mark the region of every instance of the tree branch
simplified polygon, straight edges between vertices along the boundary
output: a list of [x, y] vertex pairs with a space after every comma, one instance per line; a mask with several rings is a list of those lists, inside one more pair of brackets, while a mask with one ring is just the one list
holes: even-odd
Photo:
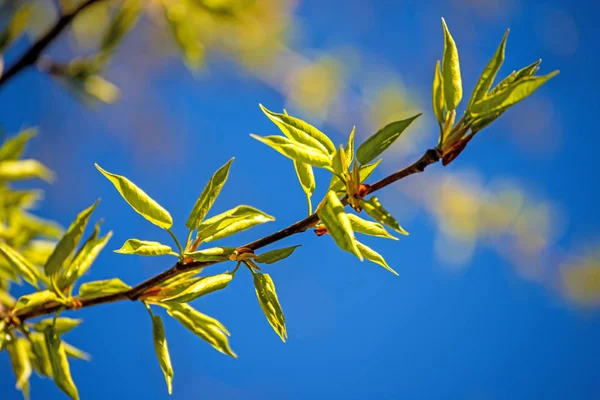
[[50, 30], [35, 43], [9, 68], [0, 77], [0, 87], [12, 78], [28, 67], [36, 64], [42, 53], [60, 34], [66, 27], [68, 27], [76, 16], [85, 9], [93, 4], [103, 0], [87, 0], [71, 11], [62, 15]]
[[[221, 262], [192, 262], [186, 263], [178, 262], [169, 269], [143, 282], [123, 293], [113, 294], [86, 300], [77, 300], [73, 302], [74, 306], [67, 307], [67, 309], [78, 309], [102, 304], [128, 300], [138, 300], [142, 294], [171, 278], [184, 272], [220, 263]], [[423, 172], [428, 165], [438, 162], [442, 156], [437, 149], [430, 149], [425, 152], [421, 158], [409, 166], [394, 173], [368, 186], [367, 194], [377, 191], [395, 182], [413, 174]], [[244, 247], [256, 250], [286, 238], [303, 232], [317, 224], [320, 220], [316, 212], [307, 217], [279, 231], [240, 247]], [[65, 306], [56, 302], [49, 302], [13, 315], [22, 322], [35, 317], [54, 313]]]

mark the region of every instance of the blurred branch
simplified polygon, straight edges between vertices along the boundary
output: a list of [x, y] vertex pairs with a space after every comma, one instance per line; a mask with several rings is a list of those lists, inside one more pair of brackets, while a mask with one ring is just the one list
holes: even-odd
[[[75, 310], [96, 305], [126, 300], [138, 300], [148, 291], [154, 288], [167, 280], [185, 272], [217, 264], [224, 261], [200, 262], [184, 262], [180, 261], [169, 269], [141, 283], [125, 292], [84, 300], [75, 299], [66, 308]], [[438, 149], [430, 149], [425, 152], [421, 158], [412, 164], [372, 184], [367, 187], [367, 194], [375, 192], [395, 182], [414, 174], [423, 172], [428, 165], [436, 163], [442, 158]], [[320, 221], [316, 212], [284, 229], [240, 247], [255, 250], [297, 234], [301, 233], [314, 226]], [[20, 322], [39, 316], [53, 313], [66, 306], [56, 302], [49, 302], [40, 306], [34, 307], [21, 313], [18, 312], [14, 315]], [[347, 206], [347, 198], [342, 201]]]
[[5, 73], [0, 76], [0, 87], [4, 84], [28, 67], [36, 64], [42, 53], [60, 34], [65, 28], [69, 26], [78, 14], [93, 4], [105, 0], [87, 0], [71, 11], [63, 14], [49, 31], [45, 34], [26, 51], [11, 67], [7, 69]]

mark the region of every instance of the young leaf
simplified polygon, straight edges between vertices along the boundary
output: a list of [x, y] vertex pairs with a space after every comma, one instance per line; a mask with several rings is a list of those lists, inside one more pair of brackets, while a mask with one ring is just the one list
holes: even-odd
[[167, 343], [164, 331], [164, 327], [160, 316], [156, 315], [152, 315], [153, 337], [155, 351], [161, 368], [163, 372], [168, 388], [168, 393], [172, 395], [172, 381], [174, 374], [172, 366]]
[[313, 126], [297, 118], [284, 114], [280, 114], [270, 111], [263, 106], [259, 105], [261, 109], [270, 120], [276, 124], [287, 137], [293, 141], [301, 143], [309, 147], [317, 149], [331, 156], [335, 153], [336, 149], [335, 146], [329, 137]]
[[30, 359], [33, 369], [41, 376], [52, 377], [52, 368], [44, 337], [42, 333], [33, 332], [29, 334], [31, 353]]
[[187, 2], [180, 2], [162, 1], [165, 16], [172, 34], [185, 62], [189, 69], [193, 70], [197, 70], [201, 67], [204, 56], [204, 49], [199, 37], [199, 32], [195, 23], [190, 18], [190, 12], [194, 12], [187, 6]]
[[[375, 162], [363, 165], [362, 164], [359, 168], [360, 181], [363, 182], [371, 175], [382, 160], [381, 158]], [[336, 175], [333, 175], [330, 184], [329, 190], [336, 192], [344, 191], [345, 185]]]
[[199, 337], [207, 342], [217, 350], [232, 357], [237, 358], [237, 355], [231, 350], [228, 339], [229, 333], [225, 327], [220, 322], [213, 318], [201, 313], [190, 306], [186, 304], [176, 303], [169, 303], [165, 305], [168, 313], [185, 327]]
[[499, 46], [494, 55], [485, 68], [476, 85], [467, 108], [470, 109], [472, 105], [486, 97], [503, 62], [504, 62], [506, 42], [509, 31], [507, 30]]
[[285, 320], [277, 295], [274, 284], [271, 278], [268, 274], [254, 273], [253, 276], [256, 293], [260, 306], [268, 321], [284, 343], [287, 338], [287, 334]]
[[64, 317], [55, 318], [50, 318], [42, 320], [34, 324], [32, 328], [36, 331], [42, 333], [49, 327], [54, 327], [55, 332], [60, 335], [62, 335], [70, 331], [74, 328], [81, 324], [82, 320], [80, 319], [75, 319]]
[[68, 343], [63, 341], [63, 345], [65, 350], [65, 352], [68, 357], [80, 359], [85, 361], [89, 361], [92, 357], [87, 353], [73, 346]]
[[261, 211], [249, 206], [242, 205], [208, 219], [203, 222], [198, 226], [197, 239], [200, 241], [207, 242], [217, 240], [245, 230], [259, 224], [275, 220], [272, 216], [266, 214]]
[[324, 168], [330, 167], [332, 162], [331, 158], [332, 157], [322, 151], [298, 142], [295, 142], [285, 137], [277, 136], [272, 136], [262, 137], [252, 134], [250, 136], [274, 149], [283, 155], [293, 160], [314, 166]]
[[348, 215], [344, 211], [344, 207], [333, 191], [328, 191], [324, 204], [318, 213], [319, 218], [325, 225], [336, 243], [340, 248], [357, 256], [362, 261], [362, 256], [356, 245], [352, 228]]
[[357, 241], [357, 245], [363, 256], [368, 260], [382, 266], [389, 271], [398, 276], [398, 273], [391, 268], [386, 262], [384, 258], [379, 254], [369, 247]]
[[16, 273], [21, 276], [29, 283], [38, 289], [38, 271], [31, 263], [15, 250], [3, 242], [0, 242], [0, 253]]
[[353, 161], [355, 148], [355, 132], [356, 128], [354, 125], [353, 127], [350, 134], [348, 138], [347, 144], [345, 148], [346, 156], [347, 162], [348, 160], [349, 165], [351, 165]]
[[233, 158], [215, 172], [205, 187], [200, 196], [197, 200], [186, 222], [186, 227], [190, 229], [195, 229], [202, 221], [205, 217], [215, 201], [223, 187], [228, 177], [231, 164], [234, 160]]
[[24, 4], [18, 8], [12, 16], [4, 31], [0, 33], [0, 54], [4, 53], [7, 47], [11, 45], [16, 39], [18, 39], [26, 28], [30, 20], [32, 6], [29, 4]]
[[445, 106], [442, 77], [440, 67], [440, 61], [438, 60], [436, 64], [434, 75], [433, 85], [432, 92], [432, 102], [434, 114], [439, 124], [443, 126], [445, 119], [444, 110]]
[[171, 247], [160, 243], [155, 241], [146, 241], [135, 239], [128, 239], [123, 245], [120, 249], [114, 251], [115, 253], [124, 254], [133, 254], [145, 256], [156, 256], [168, 254], [172, 253]]
[[117, 175], [104, 170], [97, 164], [95, 164], [96, 168], [111, 182], [130, 206], [139, 214], [152, 223], [164, 229], [169, 229], [173, 223], [171, 215], [159, 204], [149, 196], [140, 188], [123, 176]]
[[232, 247], [212, 247], [214, 248], [203, 249], [190, 253], [186, 253], [185, 256], [191, 257], [194, 261], [201, 262], [215, 262], [224, 261], [228, 260], [230, 255], [236, 250]]
[[230, 273], [224, 273], [216, 275], [202, 278], [188, 287], [184, 290], [173, 296], [163, 299], [162, 302], [168, 302], [187, 303], [207, 294], [226, 288], [234, 276]]
[[32, 371], [30, 360], [28, 354], [29, 344], [26, 338], [18, 338], [17, 339], [10, 341], [6, 346], [10, 357], [11, 365], [17, 381], [16, 388], [22, 391], [28, 398], [29, 386], [29, 381]]
[[533, 93], [547, 81], [558, 74], [558, 70], [544, 76], [528, 76], [516, 81], [501, 91], [493, 95], [487, 97], [473, 105], [470, 111], [472, 116], [485, 116], [497, 112], [502, 111], [524, 99]]
[[54, 173], [40, 162], [32, 159], [25, 159], [23, 160], [10, 160], [0, 161], [0, 180], [12, 181], [16, 181], [39, 178], [48, 182], [52, 182], [54, 179]]
[[302, 245], [297, 245], [279, 249], [273, 250], [262, 254], [257, 258], [254, 261], [258, 263], [271, 264], [286, 258], [292, 254], [296, 248], [300, 247]]
[[58, 334], [55, 333], [52, 328], [48, 328], [45, 332], [45, 337], [47, 349], [52, 369], [54, 382], [67, 396], [74, 400], [78, 400], [79, 397], [77, 389], [72, 379], [68, 361], [64, 346]]
[[4, 141], [0, 147], [0, 161], [12, 160], [16, 160], [20, 158], [23, 152], [28, 141], [37, 135], [37, 129], [32, 128], [28, 129], [25, 129], [15, 136], [8, 139]]
[[356, 154], [357, 160], [362, 164], [367, 164], [376, 158], [391, 146], [400, 136], [407, 127], [417, 118], [422, 114], [418, 114], [407, 119], [390, 123], [378, 131], [358, 147]]
[[93, 263], [99, 254], [104, 248], [112, 236], [112, 232], [108, 232], [105, 236], [99, 238], [93, 237], [88, 240], [77, 254], [69, 265], [65, 267], [63, 273], [58, 277], [57, 284], [58, 288], [65, 288], [71, 286], [78, 279], [86, 273]]
[[70, 226], [67, 231], [57, 244], [53, 252], [48, 259], [44, 267], [45, 275], [49, 277], [59, 271], [65, 261], [71, 256], [82, 236], [88, 221], [99, 201], [97, 200], [93, 205], [79, 213], [74, 221]]
[[305, 193], [307, 200], [309, 204], [309, 214], [312, 213], [311, 197], [314, 192], [316, 188], [316, 182], [314, 176], [313, 169], [311, 165], [300, 162], [294, 160], [294, 165], [297, 176], [302, 188]]
[[124, 0], [118, 9], [106, 33], [101, 41], [100, 47], [100, 51], [106, 53], [112, 53], [114, 50], [124, 37], [135, 25], [139, 19], [142, 9], [142, 0]]
[[113, 279], [89, 282], [82, 284], [79, 289], [79, 300], [85, 300], [112, 294], [120, 293], [128, 291], [130, 287], [117, 278]]
[[445, 20], [442, 17], [442, 22], [444, 33], [444, 51], [442, 61], [442, 77], [444, 97], [447, 110], [450, 111], [455, 110], [462, 98], [462, 84], [459, 59], [457, 47], [447, 27]]
[[367, 214], [379, 222], [383, 224], [388, 226], [398, 232], [404, 235], [408, 235], [408, 232], [405, 231], [391, 215], [381, 204], [377, 198], [373, 196], [369, 200], [363, 199], [361, 200], [360, 204]]
[[19, 298], [14, 308], [13, 309], [13, 313], [49, 302], [54, 301], [59, 301], [59, 299], [55, 293], [49, 290], [42, 290], [44, 291], [35, 292], [31, 294], [25, 295]]
[[381, 224], [365, 220], [354, 214], [347, 214], [354, 232], [365, 234], [367, 235], [397, 240], [399, 239], [389, 234], [385, 228]]

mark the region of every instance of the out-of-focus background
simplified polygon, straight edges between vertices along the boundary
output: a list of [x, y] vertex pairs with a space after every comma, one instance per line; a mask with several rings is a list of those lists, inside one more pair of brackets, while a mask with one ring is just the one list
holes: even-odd
[[[260, 111], [258, 103], [305, 118], [342, 144], [355, 124], [360, 141], [389, 121], [425, 112], [392, 149], [376, 178], [410, 163], [437, 142], [437, 125], [429, 104], [433, 69], [444, 48], [440, 17], [444, 16], [459, 48], [466, 99], [507, 27], [511, 30], [501, 77], [542, 57], [541, 74], [560, 68], [562, 73], [475, 138], [459, 159], [446, 168], [437, 165], [382, 192], [379, 197], [411, 235], [398, 241], [369, 241], [401, 275], [397, 278], [372, 263], [362, 263], [337, 248], [329, 237], [317, 237], [310, 232], [289, 239], [286, 244], [304, 244], [291, 258], [265, 269], [274, 279], [288, 326], [289, 340], [284, 345], [272, 331], [258, 307], [250, 276], [243, 270], [226, 291], [199, 299], [193, 306], [223, 322], [232, 333], [231, 344], [240, 357], [236, 360], [218, 353], [169, 318], [164, 319], [175, 372], [174, 399], [437, 398], [468, 399], [597, 399], [600, 395], [600, 242], [596, 120], [599, 113], [597, 68], [599, 51], [598, 6], [590, 1], [460, 0], [444, 1], [313, 1], [247, 0], [245, 12], [235, 17], [200, 12], [193, 15], [205, 51], [202, 70], [192, 74], [181, 61], [151, 0], [146, 16], [121, 45], [104, 76], [120, 88], [119, 102], [87, 108], [51, 78], [31, 68], [0, 91], [1, 127], [7, 135], [34, 125], [41, 131], [27, 151], [57, 172], [58, 180], [48, 187], [37, 214], [68, 225], [77, 212], [102, 197], [97, 213], [115, 233], [107, 249], [117, 249], [128, 237], [168, 242], [168, 236], [133, 212], [94, 167], [93, 162], [133, 180], [173, 214], [177, 234], [184, 236], [187, 214], [212, 172], [235, 155], [229, 180], [212, 212], [220, 212], [239, 204], [249, 204], [276, 216], [276, 220], [222, 242], [235, 246], [272, 232], [305, 216], [307, 206], [290, 161], [247, 136], [275, 134], [277, 129]], [[92, 363], [74, 361], [71, 369], [82, 399], [169, 398], [154, 355], [149, 317], [141, 304], [116, 303], [80, 311], [84, 323], [65, 338], [92, 354]], [[170, 259], [119, 255], [105, 250], [86, 279], [119, 278], [132, 285], [169, 267]], [[108, 17], [102, 5], [87, 13], [50, 51], [61, 61], [91, 52]], [[0, 399], [19, 399], [7, 357], [0, 357]], [[51, 381], [33, 378], [32, 398], [64, 398]], [[40, 31], [57, 16], [53, 0], [37, 10]], [[25, 38], [5, 57], [7, 65], [29, 44]], [[316, 197], [323, 196], [329, 178], [319, 172]]]

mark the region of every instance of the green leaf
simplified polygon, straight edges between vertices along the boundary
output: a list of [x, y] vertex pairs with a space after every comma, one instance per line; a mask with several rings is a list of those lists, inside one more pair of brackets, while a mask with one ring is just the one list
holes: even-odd
[[156, 256], [168, 254], [172, 253], [171, 247], [160, 243], [155, 241], [146, 241], [135, 239], [128, 239], [123, 245], [120, 249], [114, 251], [115, 253], [124, 254], [133, 254], [145, 256]]
[[0, 161], [12, 160], [16, 160], [20, 158], [24, 151], [25, 147], [29, 140], [30, 140], [37, 135], [37, 129], [33, 128], [25, 129], [15, 136], [8, 139], [3, 142], [0, 148]]
[[408, 235], [408, 232], [404, 230], [394, 218], [381, 204], [377, 198], [374, 196], [368, 200], [362, 199], [360, 203], [361, 206], [367, 214], [379, 222], [383, 224], [388, 226], [398, 232], [404, 235]]
[[354, 125], [353, 127], [350, 134], [348, 138], [347, 144], [345, 148], [346, 156], [347, 161], [348, 159], [348, 164], [351, 165], [354, 157], [355, 145], [355, 132], [356, 128]]
[[332, 141], [322, 132], [313, 126], [297, 118], [284, 114], [275, 113], [267, 109], [263, 106], [259, 105], [261, 109], [270, 120], [276, 124], [287, 137], [293, 141], [298, 142], [312, 148], [319, 150], [322, 152], [331, 156], [335, 153], [336, 148]]
[[299, 181], [302, 188], [305, 193], [309, 206], [309, 214], [312, 213], [311, 197], [314, 192], [316, 188], [316, 182], [314, 176], [313, 169], [311, 165], [307, 164], [294, 160], [294, 165], [297, 176]]
[[362, 256], [356, 245], [352, 228], [348, 215], [344, 211], [344, 207], [333, 191], [329, 191], [326, 196], [326, 199], [321, 209], [319, 210], [318, 215], [320, 219], [325, 225], [336, 243], [340, 248], [357, 256], [362, 261]]
[[443, 125], [445, 120], [444, 111], [445, 105], [443, 89], [443, 82], [440, 67], [440, 61], [438, 60], [436, 64], [434, 75], [433, 85], [432, 92], [432, 104], [434, 113], [439, 124]]
[[139, 19], [142, 9], [142, 0], [124, 0], [121, 3], [113, 19], [100, 43], [100, 51], [106, 53], [112, 53], [114, 50], [126, 34], [131, 31]]
[[36, 268], [27, 260], [20, 254], [15, 250], [3, 242], [0, 242], [0, 253], [6, 260], [13, 270], [23, 277], [23, 279], [38, 289], [38, 272]]
[[199, 337], [207, 342], [217, 350], [232, 357], [237, 358], [237, 355], [231, 350], [228, 339], [229, 333], [225, 327], [220, 322], [213, 318], [201, 313], [190, 306], [186, 304], [176, 303], [168, 303], [166, 306], [168, 313], [185, 327]]
[[29, 344], [26, 338], [17, 338], [17, 339], [10, 341], [6, 346], [10, 357], [11, 365], [17, 381], [16, 386], [17, 389], [23, 391], [26, 398], [29, 391], [29, 379], [32, 373], [32, 368], [28, 353], [29, 351]]
[[357, 245], [363, 256], [368, 260], [382, 266], [386, 269], [391, 272], [398, 277], [398, 273], [390, 267], [382, 256], [369, 247], [357, 241]]
[[230, 168], [234, 158], [233, 158], [215, 172], [205, 187], [195, 204], [186, 222], [186, 227], [190, 229], [195, 229], [203, 220], [214, 203], [227, 180]]
[[104, 248], [112, 236], [112, 232], [108, 232], [105, 236], [98, 238], [94, 237], [87, 241], [69, 265], [65, 267], [63, 273], [58, 277], [57, 286], [60, 288], [65, 288], [70, 286], [74, 283], [87, 272], [99, 254]]
[[29, 334], [31, 352], [33, 357], [30, 357], [31, 363], [34, 370], [41, 376], [52, 377], [52, 368], [48, 352], [46, 345], [44, 335], [41, 333], [33, 332]]
[[277, 295], [274, 284], [271, 278], [268, 274], [254, 273], [253, 278], [257, 297], [262, 310], [270, 324], [284, 343], [287, 338], [287, 334], [284, 315], [281, 308]]
[[507, 30], [498, 48], [492, 58], [486, 66], [475, 87], [467, 109], [471, 109], [472, 105], [486, 97], [504, 60], [505, 54], [506, 43], [509, 31]]
[[444, 51], [442, 61], [442, 77], [444, 97], [447, 110], [450, 111], [455, 110], [462, 98], [462, 84], [459, 57], [457, 47], [447, 27], [445, 20], [442, 17], [442, 22], [444, 33]]
[[362, 164], [367, 164], [376, 158], [391, 146], [400, 136], [403, 132], [414, 120], [418, 118], [421, 114], [418, 114], [407, 119], [390, 123], [378, 131], [358, 147], [356, 154], [357, 160]]
[[236, 250], [232, 247], [212, 247], [214, 248], [203, 249], [193, 252], [189, 253], [185, 253], [185, 256], [191, 257], [194, 261], [201, 262], [217, 262], [224, 261], [228, 260], [230, 255]]
[[200, 39], [200, 33], [195, 22], [189, 17], [194, 10], [190, 9], [186, 2], [175, 2], [163, 1], [162, 3], [166, 19], [173, 37], [183, 56], [184, 61], [190, 70], [197, 70], [201, 67], [204, 56], [204, 48]]
[[155, 351], [161, 368], [163, 372], [167, 385], [169, 394], [172, 394], [172, 381], [174, 374], [172, 366], [167, 343], [164, 330], [164, 327], [160, 316], [152, 315], [153, 337]]
[[138, 213], [152, 223], [164, 229], [168, 229], [172, 226], [173, 222], [171, 215], [161, 206], [141, 189], [126, 178], [106, 171], [97, 164], [95, 164], [96, 168], [111, 182], [130, 206]]
[[44, 290], [23, 296], [18, 299], [16, 304], [13, 309], [13, 313], [24, 310], [50, 302], [54, 301], [56, 302], [60, 301], [60, 300], [55, 293], [49, 290]]
[[294, 245], [296, 246], [285, 247], [287, 248], [276, 249], [262, 254], [257, 258], [254, 261], [258, 263], [271, 264], [286, 258], [292, 254], [296, 248], [300, 247], [302, 245]]
[[53, 327], [57, 334], [62, 335], [70, 331], [74, 328], [80, 325], [82, 321], [81, 319], [75, 319], [64, 317], [60, 317], [55, 319], [51, 318], [45, 319], [35, 323], [32, 327], [35, 331], [42, 333], [49, 327]]
[[493, 95], [487, 97], [473, 105], [470, 111], [471, 115], [476, 116], [485, 116], [493, 113], [502, 111], [524, 99], [533, 93], [547, 81], [558, 74], [558, 70], [544, 76], [527, 76], [509, 85], [509, 86]]
[[47, 349], [52, 369], [54, 381], [58, 388], [62, 390], [67, 396], [74, 400], [79, 399], [78, 391], [72, 379], [68, 361], [64, 346], [58, 334], [57, 334], [50, 328], [45, 331], [45, 337]]
[[65, 350], [66, 355], [69, 357], [80, 359], [85, 361], [89, 361], [92, 357], [87, 353], [63, 341], [63, 345]]
[[197, 238], [199, 241], [206, 242], [217, 240], [245, 230], [259, 224], [275, 220], [272, 216], [266, 214], [261, 211], [249, 206], [242, 205], [208, 219], [201, 223], [198, 227]]
[[[375, 162], [363, 165], [362, 164], [359, 168], [360, 181], [363, 182], [368, 179], [382, 160], [381, 158]], [[332, 180], [330, 184], [329, 190], [335, 191], [337, 193], [345, 190], [345, 184], [337, 176], [333, 175]]]
[[0, 161], [0, 180], [16, 181], [39, 178], [48, 182], [52, 182], [54, 179], [54, 173], [40, 162], [32, 159], [26, 159], [22, 160], [10, 160]]
[[126, 292], [131, 288], [120, 280], [116, 278], [113, 279], [89, 282], [82, 284], [79, 289], [79, 300], [85, 300], [95, 298], [107, 295]]
[[381, 224], [365, 220], [356, 215], [352, 214], [347, 214], [354, 232], [368, 235], [378, 237], [387, 238], [395, 240], [399, 239], [389, 234], [385, 228]]
[[262, 137], [252, 134], [250, 136], [259, 141], [271, 147], [285, 156], [293, 160], [314, 166], [324, 168], [330, 167], [332, 163], [331, 156], [330, 156], [322, 151], [298, 142], [293, 141], [285, 137], [275, 136]]
[[93, 205], [79, 213], [64, 235], [57, 244], [53, 252], [48, 259], [44, 267], [45, 274], [49, 277], [53, 275], [59, 271], [65, 261], [71, 256], [82, 236], [88, 221], [92, 213], [100, 200], [97, 200]]
[[29, 23], [31, 14], [31, 4], [24, 4], [18, 8], [12, 16], [4, 31], [0, 33], [0, 54], [4, 53], [7, 48], [17, 39], [18, 39], [27, 27]]
[[168, 302], [187, 303], [207, 294], [226, 288], [234, 276], [230, 273], [224, 273], [216, 275], [202, 278], [189, 286], [184, 290], [173, 296], [160, 300], [163, 302]]

